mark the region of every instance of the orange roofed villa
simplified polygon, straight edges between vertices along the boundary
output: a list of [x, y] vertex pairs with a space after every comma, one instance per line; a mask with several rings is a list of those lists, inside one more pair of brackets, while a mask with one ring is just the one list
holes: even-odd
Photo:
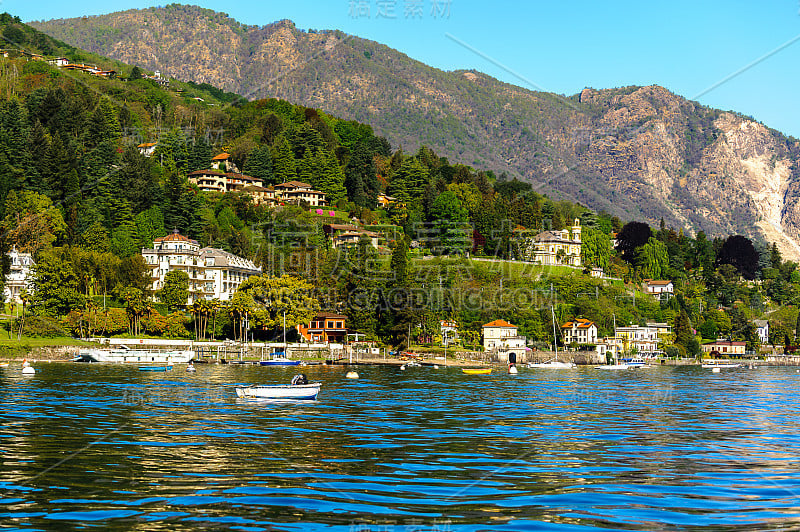
[[598, 328], [592, 321], [582, 318], [578, 318], [573, 321], [567, 322], [561, 326], [562, 337], [565, 345], [574, 344], [596, 344], [598, 339]]
[[311, 343], [324, 343], [328, 344], [332, 343], [343, 344], [347, 340], [346, 316], [332, 313], [318, 312], [308, 325], [299, 325], [298, 330], [304, 340]]
[[504, 320], [501, 319], [482, 325], [483, 340], [483, 345], [486, 352], [496, 352], [501, 360], [508, 360], [508, 354], [512, 352], [516, 354], [518, 359], [524, 352], [526, 348], [526, 337], [518, 335], [518, 327]]

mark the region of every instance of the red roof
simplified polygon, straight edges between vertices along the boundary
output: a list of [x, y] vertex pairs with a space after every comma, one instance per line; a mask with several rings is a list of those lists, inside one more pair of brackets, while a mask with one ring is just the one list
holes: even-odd
[[568, 322], [562, 325], [562, 329], [569, 329], [573, 327], [573, 325], [579, 328], [589, 328], [595, 324], [591, 321], [583, 318], [579, 318], [572, 322]]
[[654, 285], [665, 286], [673, 282], [669, 280], [649, 280], [647, 281], [648, 285]]
[[226, 160], [231, 156], [227, 153], [224, 153], [224, 152], [212, 158], [212, 160]]
[[151, 147], [156, 145], [156, 143], [143, 143], [137, 146], [139, 148], [144, 148]]
[[496, 320], [489, 323], [483, 325], [482, 328], [497, 327], [516, 328], [518, 327], [504, 320], [500, 319], [501, 320]]
[[154, 242], [186, 242], [196, 244], [198, 242], [185, 236], [180, 234], [176, 228], [172, 233], [167, 235], [163, 237], [156, 238]]

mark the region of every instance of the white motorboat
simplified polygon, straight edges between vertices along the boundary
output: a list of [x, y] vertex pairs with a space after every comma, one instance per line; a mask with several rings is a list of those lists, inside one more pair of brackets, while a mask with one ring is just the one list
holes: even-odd
[[711, 360], [702, 364], [702, 368], [709, 369], [719, 368], [720, 369], [727, 369], [738, 368], [742, 366], [742, 364], [729, 360]]
[[562, 362], [555, 359], [550, 360], [545, 362], [539, 363], [529, 363], [525, 366], [528, 368], [556, 369], [570, 369], [578, 367], [575, 363], [571, 362]]
[[611, 364], [594, 366], [595, 369], [606, 370], [628, 370], [632, 367], [625, 363], [621, 364]]
[[195, 352], [192, 350], [167, 350], [131, 349], [123, 344], [115, 348], [92, 348], [80, 349], [78, 355], [72, 360], [78, 362], [97, 362], [130, 363], [134, 364], [143, 363], [187, 363], [195, 358]]
[[293, 385], [261, 385], [236, 388], [236, 393], [239, 398], [252, 399], [277, 399], [300, 400], [315, 400], [320, 390], [322, 383], [316, 383]]

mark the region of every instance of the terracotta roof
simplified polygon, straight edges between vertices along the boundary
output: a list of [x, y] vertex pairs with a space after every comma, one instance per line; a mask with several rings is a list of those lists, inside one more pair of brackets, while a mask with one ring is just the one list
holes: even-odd
[[499, 327], [516, 328], [518, 327], [504, 320], [500, 319], [501, 320], [496, 320], [489, 323], [483, 325], [482, 328], [495, 327]]
[[647, 280], [647, 284], [650, 285], [658, 285], [665, 286], [672, 283], [672, 281], [668, 280]]
[[224, 153], [224, 152], [212, 158], [212, 160], [216, 161], [219, 160], [226, 160], [231, 156], [227, 153]]
[[263, 179], [250, 176], [244, 174], [236, 173], [224, 173], [225, 176], [230, 178], [234, 178], [246, 181], [254, 181], [263, 182]]
[[228, 175], [224, 173], [217, 170], [207, 169], [209, 170], [200, 170], [189, 173], [188, 176], [214, 175], [215, 176], [224, 176]]
[[310, 184], [294, 180], [287, 182], [275, 185], [275, 188], [287, 188], [291, 187], [298, 188], [309, 188], [313, 187]]
[[590, 328], [595, 323], [586, 319], [580, 318], [572, 322], [568, 322], [562, 325], [562, 329], [569, 329], [573, 327], [573, 325], [579, 328]]
[[137, 146], [137, 148], [144, 148], [151, 147], [156, 145], [156, 143], [142, 143]]
[[198, 242], [185, 236], [180, 234], [176, 228], [172, 233], [167, 235], [163, 237], [156, 238], [154, 242], [186, 242], [196, 244]]
[[316, 321], [319, 318], [323, 318], [323, 319], [327, 318], [340, 319], [347, 319], [347, 316], [333, 313], [322, 312], [318, 312], [320, 313], [317, 313], [312, 321]]

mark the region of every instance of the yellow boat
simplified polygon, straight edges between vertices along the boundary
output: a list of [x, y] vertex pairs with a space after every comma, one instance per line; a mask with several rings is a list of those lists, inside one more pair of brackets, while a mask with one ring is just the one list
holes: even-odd
[[492, 370], [491, 368], [462, 368], [463, 373], [473, 375], [475, 375], [490, 374]]

